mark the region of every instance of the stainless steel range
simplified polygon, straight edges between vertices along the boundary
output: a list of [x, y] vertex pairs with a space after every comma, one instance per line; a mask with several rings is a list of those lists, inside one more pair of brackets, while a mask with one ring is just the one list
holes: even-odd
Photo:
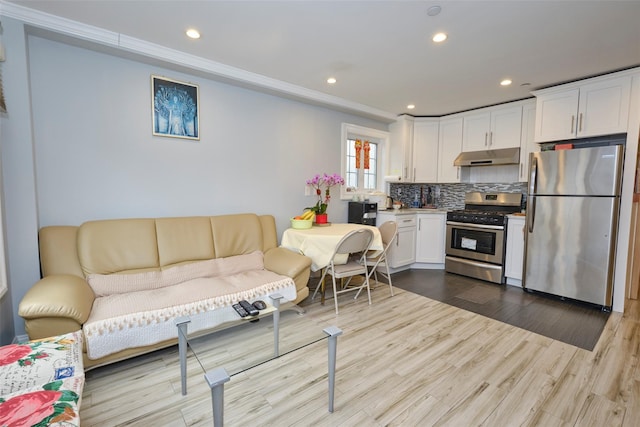
[[504, 283], [504, 267], [506, 236], [507, 214], [519, 212], [521, 208], [522, 194], [518, 193], [487, 193], [474, 192], [465, 194], [465, 209], [447, 212], [447, 226], [445, 271], [476, 278], [496, 283]]

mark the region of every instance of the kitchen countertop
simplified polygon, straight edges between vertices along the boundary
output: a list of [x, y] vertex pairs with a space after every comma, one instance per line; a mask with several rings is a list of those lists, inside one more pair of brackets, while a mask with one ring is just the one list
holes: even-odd
[[436, 214], [436, 213], [440, 214], [448, 212], [448, 210], [443, 208], [436, 208], [438, 209], [430, 208], [402, 208], [400, 209], [387, 209], [379, 210], [379, 212], [390, 213], [398, 215], [402, 215], [415, 214], [419, 213], [422, 214]]

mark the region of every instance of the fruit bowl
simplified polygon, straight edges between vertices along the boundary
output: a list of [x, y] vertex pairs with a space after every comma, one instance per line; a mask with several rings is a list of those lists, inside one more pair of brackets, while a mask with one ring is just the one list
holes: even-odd
[[312, 227], [313, 222], [313, 218], [307, 220], [303, 219], [299, 219], [291, 218], [291, 227], [295, 229], [308, 229]]

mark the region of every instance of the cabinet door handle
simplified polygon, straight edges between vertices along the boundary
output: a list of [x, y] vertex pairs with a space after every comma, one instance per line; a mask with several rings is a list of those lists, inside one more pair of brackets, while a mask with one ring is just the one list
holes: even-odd
[[492, 146], [493, 142], [493, 134], [491, 130], [489, 133], [489, 146]]
[[576, 115], [572, 115], [571, 118], [571, 128], [570, 133], [573, 134], [574, 132], [575, 116]]
[[416, 169], [414, 166], [413, 171], [413, 177], [414, 178], [411, 180], [415, 182], [416, 178]]
[[419, 218], [418, 221], [418, 231], [422, 230], [421, 229], [421, 219], [423, 218]]
[[484, 143], [485, 147], [489, 144], [487, 142], [488, 138], [488, 132], [485, 132], [485, 139]]
[[523, 163], [520, 163], [520, 171], [519, 175], [522, 179], [523, 175]]
[[581, 132], [582, 132], [583, 113], [580, 113], [579, 116], [579, 121], [578, 128], [579, 126], [578, 131]]

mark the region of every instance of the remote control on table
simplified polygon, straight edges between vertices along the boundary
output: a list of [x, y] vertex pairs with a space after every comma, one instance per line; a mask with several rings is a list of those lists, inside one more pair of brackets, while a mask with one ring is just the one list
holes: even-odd
[[259, 310], [258, 310], [251, 304], [247, 301], [246, 300], [242, 300], [238, 302], [242, 307], [250, 316], [254, 316], [259, 314]]
[[231, 305], [240, 316], [241, 317], [246, 317], [250, 314], [238, 303]]

